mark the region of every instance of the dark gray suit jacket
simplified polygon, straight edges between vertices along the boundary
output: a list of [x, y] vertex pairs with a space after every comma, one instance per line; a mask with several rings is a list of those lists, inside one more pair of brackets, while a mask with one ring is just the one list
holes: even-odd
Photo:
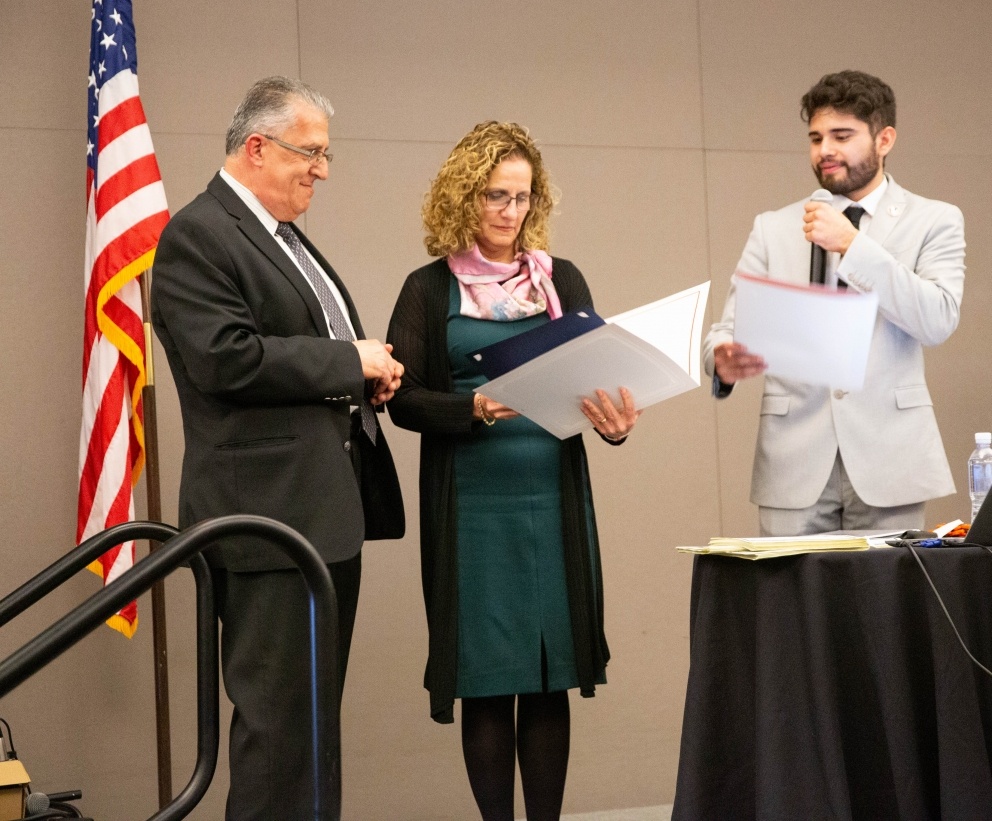
[[[311, 542], [327, 562], [342, 561], [359, 553], [368, 523], [374, 537], [397, 537], [403, 533], [403, 508], [393, 462], [381, 430], [375, 447], [362, 442], [362, 494], [353, 464], [351, 406], [359, 403], [366, 388], [357, 348], [350, 342], [331, 339], [320, 304], [306, 279], [246, 205], [218, 174], [198, 197], [172, 217], [161, 235], [152, 274], [152, 319], [174, 375], [182, 412], [185, 446], [179, 504], [180, 527], [225, 514], [246, 513], [268, 516], [292, 526]], [[223, 542], [207, 554], [212, 564], [237, 571], [270, 570], [293, 566], [279, 550], [265, 542], [242, 537]], [[364, 338], [357, 311], [342, 281], [303, 235], [300, 239], [340, 289], [358, 338]]]

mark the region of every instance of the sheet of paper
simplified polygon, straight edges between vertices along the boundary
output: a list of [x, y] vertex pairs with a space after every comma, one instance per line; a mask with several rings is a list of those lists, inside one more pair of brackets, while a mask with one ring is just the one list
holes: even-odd
[[700, 383], [700, 340], [709, 283], [705, 283], [649, 304], [608, 318], [607, 323], [619, 326], [662, 351], [670, 358], [698, 384]]
[[847, 390], [860, 390], [863, 384], [878, 305], [877, 294], [793, 284], [737, 272], [735, 276], [736, 304], [734, 339], [747, 347], [750, 352], [761, 355], [768, 365], [768, 374], [797, 381]]
[[479, 392], [516, 410], [562, 440], [592, 427], [580, 409], [581, 398], [594, 395], [596, 389], [606, 390], [616, 404], [620, 405], [619, 386], [627, 386], [640, 410], [700, 385], [700, 338], [709, 286], [707, 282], [607, 320], [607, 324], [569, 341], [480, 387]]

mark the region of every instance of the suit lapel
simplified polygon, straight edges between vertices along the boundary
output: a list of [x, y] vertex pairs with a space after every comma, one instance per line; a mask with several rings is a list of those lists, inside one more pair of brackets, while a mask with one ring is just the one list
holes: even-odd
[[[265, 228], [255, 215], [218, 173], [208, 185], [208, 190], [237, 222], [240, 231], [275, 267], [295, 288], [306, 305], [319, 336], [330, 337], [326, 317], [313, 289], [302, 273], [275, 239]], [[326, 261], [318, 255], [318, 261], [327, 269]], [[311, 247], [306, 239], [301, 237]]]
[[871, 221], [867, 232], [869, 236], [880, 244], [884, 246], [887, 238], [904, 213], [906, 206], [905, 191], [888, 176], [888, 186]]

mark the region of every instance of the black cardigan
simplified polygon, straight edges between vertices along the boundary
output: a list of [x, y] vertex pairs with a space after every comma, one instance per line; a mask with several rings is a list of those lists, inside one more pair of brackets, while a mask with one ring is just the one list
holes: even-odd
[[[481, 423], [473, 418], [473, 393], [454, 393], [448, 358], [447, 323], [451, 272], [443, 258], [412, 272], [403, 286], [390, 321], [386, 340], [394, 346], [393, 356], [405, 365], [401, 388], [387, 406], [394, 424], [421, 434], [420, 481], [421, 571], [429, 633], [429, 652], [424, 685], [430, 692], [431, 716], [440, 723], [452, 723], [457, 667], [457, 561], [456, 504], [453, 469], [454, 435], [470, 435]], [[593, 511], [589, 514], [594, 526], [590, 534], [583, 499], [592, 499], [587, 461], [581, 435], [566, 439], [561, 450], [562, 510], [566, 576], [576, 661], [581, 695], [594, 696], [596, 680], [601, 678], [610, 655], [603, 630], [603, 604], [601, 564]], [[553, 259], [553, 281], [564, 311], [592, 305], [591, 295], [579, 270], [569, 260]]]

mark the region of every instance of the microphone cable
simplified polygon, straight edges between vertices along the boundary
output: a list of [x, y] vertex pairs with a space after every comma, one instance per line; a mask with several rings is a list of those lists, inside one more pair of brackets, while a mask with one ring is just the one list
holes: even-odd
[[[938, 590], [917, 551], [907, 539], [905, 546], [913, 556], [920, 568], [928, 584], [933, 591], [941, 608], [957, 639], [964, 651], [975, 665], [992, 678], [992, 671], [980, 662], [976, 658], [965, 643]], [[965, 542], [957, 546], [962, 547], [979, 546], [992, 555], [992, 549], [985, 545], [978, 545]]]

